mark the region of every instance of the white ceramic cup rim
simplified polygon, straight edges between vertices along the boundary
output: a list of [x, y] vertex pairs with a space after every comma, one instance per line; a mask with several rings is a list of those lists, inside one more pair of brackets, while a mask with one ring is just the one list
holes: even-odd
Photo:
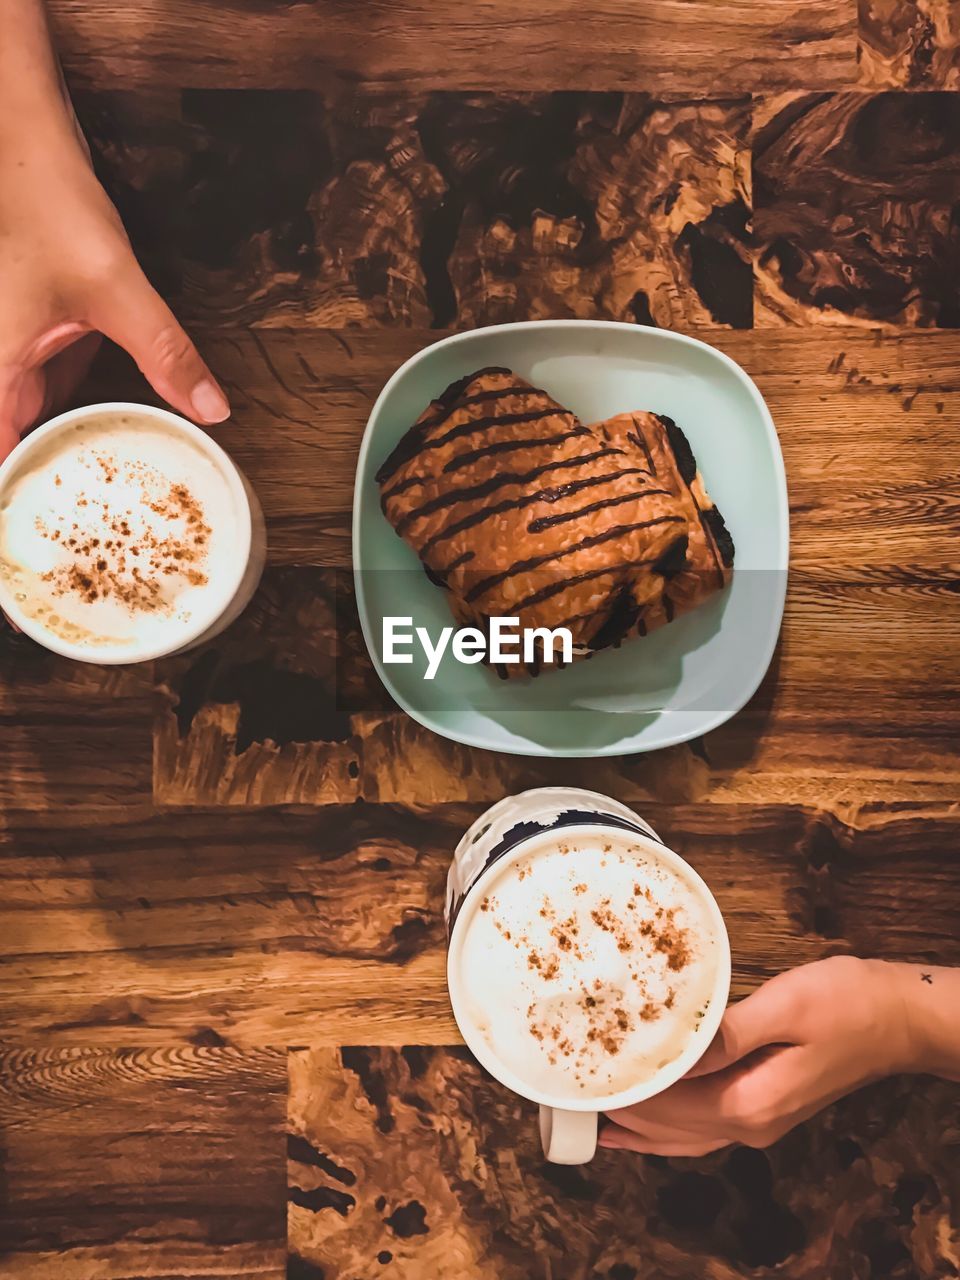
[[[471, 884], [452, 928], [447, 953], [447, 981], [454, 1016], [465, 1043], [482, 1066], [505, 1086], [531, 1102], [562, 1111], [605, 1112], [636, 1104], [664, 1091], [690, 1070], [706, 1051], [715, 1036], [727, 1006], [731, 977], [731, 954], [725, 922], [713, 894], [702, 878], [683, 858], [650, 836], [605, 824], [584, 822], [564, 826], [561, 833], [547, 829], [529, 836], [481, 872]], [[563, 839], [591, 836], [606, 840], [620, 837], [641, 848], [679, 874], [699, 894], [712, 922], [718, 950], [716, 977], [707, 1012], [685, 1050], [651, 1078], [616, 1094], [585, 1097], [553, 1096], [533, 1088], [503, 1064], [462, 1011], [463, 1002], [459, 963], [465, 931], [482, 898], [481, 882], [503, 872], [510, 864], [531, 853], [531, 846], [555, 843], [561, 834]]]
[[240, 472], [224, 449], [204, 431], [188, 420], [166, 409], [132, 402], [104, 402], [73, 409], [55, 417], [27, 434], [0, 466], [0, 501], [7, 483], [47, 438], [88, 418], [102, 414], [124, 413], [150, 419], [189, 439], [217, 466], [232, 495], [238, 519], [234, 572], [208, 595], [209, 605], [169, 642], [140, 647], [124, 646], [115, 650], [107, 646], [102, 648], [72, 643], [53, 633], [22, 609], [0, 576], [0, 608], [21, 631], [43, 647], [63, 657], [98, 665], [121, 665], [152, 660], [185, 649], [206, 633], [225, 612], [237, 595], [246, 573], [252, 549], [253, 521], [249, 498]]

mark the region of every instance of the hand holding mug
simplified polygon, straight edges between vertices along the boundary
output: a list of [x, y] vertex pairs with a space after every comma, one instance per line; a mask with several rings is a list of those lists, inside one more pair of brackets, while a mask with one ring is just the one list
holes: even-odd
[[759, 1148], [768, 1146], [805, 1119], [864, 1084], [897, 1071], [914, 1069], [916, 1054], [899, 971], [906, 967], [876, 961], [836, 956], [782, 973], [727, 1010], [717, 1035], [704, 1057], [680, 1082], [645, 1102], [609, 1113], [610, 1124], [601, 1132], [600, 1146], [666, 1156], [701, 1156], [735, 1142]]

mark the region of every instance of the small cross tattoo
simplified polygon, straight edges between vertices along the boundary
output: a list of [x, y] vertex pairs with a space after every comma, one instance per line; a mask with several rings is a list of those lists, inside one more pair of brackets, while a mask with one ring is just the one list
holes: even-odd
[[932, 975], [928, 973], [921, 973], [921, 980], [925, 983], [932, 985]]

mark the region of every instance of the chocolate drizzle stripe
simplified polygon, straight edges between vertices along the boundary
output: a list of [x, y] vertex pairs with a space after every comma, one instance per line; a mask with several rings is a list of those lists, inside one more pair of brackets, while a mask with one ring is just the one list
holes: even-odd
[[436, 477], [428, 473], [422, 474], [413, 474], [398, 482], [389, 489], [381, 491], [381, 508], [385, 513], [388, 501], [417, 486], [425, 484]]
[[697, 510], [699, 521], [714, 562], [719, 587], [722, 588], [725, 584], [725, 577], [723, 564], [715, 538], [714, 533], [707, 520], [704, 512], [700, 507], [695, 496], [691, 490], [691, 497]]
[[472, 549], [465, 552], [444, 569], [442, 572], [447, 575], [464, 564], [475, 558], [475, 553]]
[[644, 454], [652, 474], [656, 476], [657, 472], [655, 463], [647, 441], [639, 426], [636, 433], [627, 431], [627, 439], [638, 446]]
[[480, 404], [491, 402], [511, 396], [525, 396], [533, 393], [547, 395], [541, 388], [510, 385], [505, 387], [489, 389], [466, 396], [443, 406], [443, 410], [415, 424], [415, 429], [426, 432], [442, 425], [457, 411]]
[[660, 496], [671, 496], [668, 490], [660, 489], [640, 489], [597, 501], [586, 506], [575, 510], [533, 520], [527, 525], [527, 531], [533, 534], [541, 532], [548, 528], [570, 521], [603, 509], [623, 504], [643, 497]]
[[435, 511], [442, 510], [462, 502], [487, 497], [504, 487], [513, 484], [520, 485], [536, 479], [550, 471], [574, 468], [613, 455], [623, 456], [623, 451], [614, 447], [609, 447], [557, 462], [546, 463], [525, 473], [509, 472], [499, 474], [482, 483], [441, 494], [405, 515], [395, 526], [398, 534], [402, 534], [416, 520]]
[[[609, 574], [615, 574], [625, 569], [640, 568], [653, 562], [651, 557], [612, 565], [604, 565], [563, 580], [549, 584], [512, 605], [511, 609], [517, 611], [539, 604], [566, 590], [570, 587]], [[581, 615], [569, 621], [576, 621], [587, 615]]]
[[444, 466], [443, 471], [447, 474], [467, 466], [487, 456], [518, 450], [557, 445], [588, 433], [586, 429], [579, 424], [573, 429], [557, 435], [497, 441], [489, 445], [457, 455]]
[[474, 512], [444, 527], [426, 541], [422, 549], [424, 554], [428, 553], [435, 545], [498, 514], [520, 509], [538, 502], [555, 502], [586, 489], [630, 475], [648, 475], [644, 468], [630, 467], [596, 476], [587, 477], [558, 486], [547, 487], [519, 498], [506, 500]]
[[[495, 414], [484, 417], [471, 418], [430, 439], [424, 439], [422, 433], [415, 427], [405, 435], [377, 472], [376, 479], [379, 484], [383, 484], [403, 466], [426, 452], [440, 447], [452, 441], [493, 426], [508, 425], [538, 421], [551, 415], [572, 416], [551, 401], [537, 410], [503, 414]], [[408, 477], [383, 495], [388, 498], [421, 479], [430, 477]], [[514, 387], [513, 395], [530, 394], [526, 389], [519, 391]], [[451, 415], [462, 407], [457, 404], [451, 411]]]
[[448, 584], [442, 575], [442, 571], [434, 570], [427, 562], [422, 560], [422, 566], [427, 577], [433, 584], [444, 590], [449, 590]]
[[552, 552], [515, 562], [508, 569], [480, 580], [464, 596], [465, 603], [471, 603], [493, 588], [518, 575], [585, 550], [644, 529], [672, 523], [686, 524], [683, 517], [671, 515], [657, 517], [644, 521], [614, 527], [599, 534], [588, 537], [558, 552]]
[[501, 366], [485, 366], [451, 382], [437, 398], [437, 402], [443, 405], [451, 405], [461, 400], [464, 393], [470, 385], [485, 376], [506, 376], [521, 385], [525, 385], [509, 368]]

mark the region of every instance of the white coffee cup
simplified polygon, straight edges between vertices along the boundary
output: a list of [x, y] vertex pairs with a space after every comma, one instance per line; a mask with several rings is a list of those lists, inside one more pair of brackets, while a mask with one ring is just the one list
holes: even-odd
[[[452, 1008], [464, 1040], [483, 1067], [508, 1088], [540, 1106], [540, 1130], [545, 1158], [557, 1164], [585, 1164], [596, 1152], [599, 1115], [646, 1100], [668, 1088], [693, 1067], [716, 1034], [728, 1000], [731, 972], [729, 941], [721, 912], [707, 885], [683, 859], [665, 847], [653, 829], [634, 811], [604, 795], [576, 788], [545, 787], [503, 799], [476, 820], [459, 843], [449, 875], [446, 908], [449, 940], [447, 974]], [[660, 866], [673, 871], [696, 896], [711, 926], [713, 942], [714, 981], [703, 1019], [680, 1053], [654, 1074], [633, 1086], [608, 1096], [549, 1096], [532, 1087], [500, 1060], [479, 1028], [465, 994], [461, 960], [464, 941], [474, 914], [485, 898], [484, 887], [509, 866], [557, 839], [610, 838], [612, 831], [627, 832], [631, 845], [646, 851]]]
[[24, 473], [56, 436], [97, 417], [123, 415], [149, 422], [174, 437], [186, 438], [218, 471], [232, 499], [235, 538], [229, 570], [205, 588], [202, 605], [194, 610], [187, 625], [167, 642], [161, 639], [148, 645], [127, 644], [114, 646], [76, 643], [51, 629], [21, 603], [11, 583], [0, 573], [0, 609], [14, 626], [42, 646], [61, 656], [98, 665], [117, 665], [146, 661], [191, 649], [218, 635], [243, 612], [259, 584], [266, 558], [266, 532], [261, 506], [248, 480], [220, 445], [197, 426], [169, 410], [126, 402], [110, 402], [86, 406], [61, 414], [28, 434], [0, 465], [0, 504], [15, 478]]

